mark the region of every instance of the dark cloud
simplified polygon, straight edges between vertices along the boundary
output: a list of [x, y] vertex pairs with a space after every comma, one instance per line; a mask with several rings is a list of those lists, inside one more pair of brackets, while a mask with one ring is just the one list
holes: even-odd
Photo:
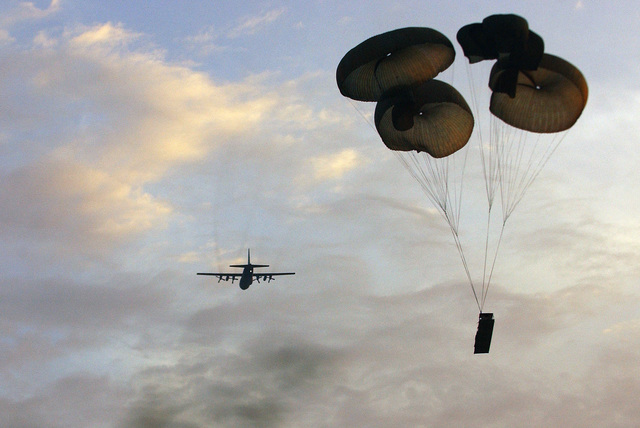
[[[498, 309], [492, 352], [487, 356], [473, 356], [472, 351], [476, 320], [471, 309], [455, 302], [470, 301], [469, 291], [461, 283], [400, 295], [376, 297], [352, 291], [340, 292], [337, 285], [327, 287], [308, 300], [274, 292], [261, 304], [247, 295], [248, 302], [203, 309], [187, 322], [181, 362], [174, 366], [161, 366], [139, 373], [135, 381], [154, 394], [141, 399], [131, 412], [180, 409], [180, 417], [174, 420], [203, 426], [212, 423], [221, 426], [343, 426], [356, 422], [375, 427], [394, 425], [466, 426], [475, 424], [501, 426], [539, 426], [550, 421], [545, 414], [532, 410], [548, 408], [562, 416], [571, 414], [575, 407], [563, 408], [559, 403], [587, 402], [598, 403], [586, 391], [575, 387], [580, 384], [601, 390], [597, 384], [605, 379], [590, 372], [571, 372], [571, 361], [578, 357], [597, 365], [597, 355], [581, 356], [582, 348], [568, 351], [566, 343], [557, 343], [553, 338], [565, 331], [585, 329], [599, 304], [587, 296], [578, 301], [570, 291], [535, 297], [511, 293], [501, 288], [493, 289], [492, 302]], [[568, 387], [556, 390], [553, 385], [558, 375]], [[557, 366], [547, 364], [558, 358], [558, 352], [568, 363]], [[606, 421], [605, 413], [593, 412], [591, 420]], [[627, 418], [633, 415], [630, 407], [621, 411]], [[562, 308], [573, 307], [571, 318]]]
[[[173, 292], [162, 283], [168, 278], [160, 276], [147, 281], [129, 274], [120, 278], [114, 277], [107, 283], [80, 283], [62, 278], [50, 279], [28, 279], [4, 278], [0, 283], [0, 326], [3, 332], [0, 350], [0, 366], [4, 372], [25, 371], [24, 379], [5, 378], [6, 387], [14, 386], [22, 388], [25, 381], [34, 377], [49, 376], [54, 379], [62, 377], [77, 370], [96, 370], [96, 373], [109, 372], [109, 368], [104, 366], [94, 367], [76, 356], [85, 354], [121, 365], [135, 364], [135, 360], [140, 355], [152, 350], [156, 339], [147, 344], [149, 334], [154, 337], [156, 329], [162, 329], [167, 336], [166, 325], [173, 322], [177, 316], [176, 311], [172, 306]], [[143, 343], [149, 348], [143, 351], [140, 347]], [[126, 355], [132, 358], [128, 363]], [[71, 362], [63, 363], [68, 358]]]
[[3, 424], [9, 427], [44, 427], [59, 428], [73, 426], [96, 426], [104, 424], [124, 416], [122, 410], [127, 400], [127, 391], [119, 386], [106, 376], [97, 377], [84, 373], [79, 373], [63, 378], [39, 389], [33, 394], [26, 398], [18, 396], [0, 399], [0, 410], [3, 416]]
[[135, 424], [142, 420], [162, 420], [185, 424], [189, 421], [196, 421], [194, 426], [214, 425], [221, 426], [280, 426], [287, 421], [286, 416], [294, 410], [298, 404], [296, 397], [314, 394], [322, 382], [326, 382], [339, 352], [319, 345], [310, 344], [302, 339], [281, 340], [274, 334], [251, 343], [245, 343], [235, 352], [227, 353], [208, 347], [199, 349], [197, 357], [187, 357], [178, 365], [171, 367], [159, 367], [142, 372], [135, 379], [136, 384], [141, 385], [142, 396], [133, 407], [127, 423]]

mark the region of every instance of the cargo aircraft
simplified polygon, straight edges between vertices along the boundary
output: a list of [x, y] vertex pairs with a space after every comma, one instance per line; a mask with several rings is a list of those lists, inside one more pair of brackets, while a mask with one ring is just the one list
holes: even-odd
[[250, 259], [250, 248], [248, 251], [248, 259], [247, 264], [237, 265], [230, 265], [230, 267], [239, 268], [243, 268], [242, 273], [197, 273], [197, 275], [202, 275], [215, 276], [218, 278], [218, 282], [231, 280], [233, 284], [239, 277], [239, 285], [240, 289], [245, 290], [252, 284], [254, 279], [259, 283], [261, 279], [270, 283], [274, 278], [274, 276], [289, 275], [294, 275], [294, 272], [276, 273], [259, 273], [257, 274], [253, 273], [254, 268], [262, 268], [267, 267], [270, 265], [251, 264]]

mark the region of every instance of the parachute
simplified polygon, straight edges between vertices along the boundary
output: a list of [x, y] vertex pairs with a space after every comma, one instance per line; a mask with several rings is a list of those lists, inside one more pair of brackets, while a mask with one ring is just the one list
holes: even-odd
[[345, 96], [358, 101], [378, 101], [383, 93], [390, 89], [422, 83], [433, 78], [452, 64], [455, 57], [455, 50], [448, 38], [439, 32], [429, 28], [409, 27], [391, 31], [372, 37], [350, 50], [342, 59], [337, 68], [336, 77], [339, 90]]
[[527, 21], [520, 16], [509, 14], [507, 15], [493, 15], [484, 19], [482, 23], [475, 23], [462, 27], [457, 34], [457, 39], [470, 63], [474, 64], [481, 61], [495, 59], [502, 70], [501, 86], [492, 86], [492, 91], [508, 93], [511, 98], [515, 96], [518, 72], [522, 70], [537, 70], [544, 52], [544, 43], [541, 37], [529, 29]]
[[[480, 313], [484, 329], [494, 327], [483, 310], [506, 222], [568, 130], [576, 123], [586, 105], [588, 94], [587, 82], [580, 71], [564, 59], [545, 53], [543, 38], [530, 30], [526, 19], [516, 15], [492, 15], [482, 21], [464, 26], [456, 34], [468, 62], [467, 67], [471, 96], [470, 106], [453, 85], [434, 78], [454, 63], [455, 51], [447, 37], [434, 29], [413, 27], [391, 31], [369, 38], [349, 51], [339, 63], [336, 74], [338, 88], [343, 95], [357, 101], [375, 101], [375, 127], [384, 144], [395, 153], [445, 219], [450, 228]], [[463, 182], [472, 132], [476, 138], [486, 196], [486, 226], [483, 269], [481, 284], [473, 280], [459, 234]], [[498, 200], [502, 208], [502, 219], [492, 219], [493, 208]], [[479, 82], [475, 69], [483, 68], [480, 63], [489, 64]], [[488, 343], [483, 343], [476, 351], [488, 353]], [[490, 341], [491, 332], [485, 330], [481, 336]]]
[[375, 109], [375, 125], [381, 138], [387, 147], [393, 150], [405, 151], [414, 150], [419, 152], [423, 151], [436, 158], [448, 156], [465, 146], [472, 133], [474, 122], [471, 110], [462, 96], [453, 86], [438, 80], [429, 80], [421, 84], [389, 91], [382, 96]]
[[494, 88], [502, 87], [501, 80], [506, 71], [498, 62], [492, 67], [489, 85], [493, 91], [490, 102], [490, 111], [496, 116], [508, 124], [520, 129], [537, 133], [554, 133], [567, 130], [577, 121], [586, 104], [588, 93], [586, 81], [578, 69], [563, 59], [549, 54], [544, 54], [537, 69], [529, 72], [519, 71], [516, 76], [516, 82], [517, 92], [512, 96], [507, 96]]

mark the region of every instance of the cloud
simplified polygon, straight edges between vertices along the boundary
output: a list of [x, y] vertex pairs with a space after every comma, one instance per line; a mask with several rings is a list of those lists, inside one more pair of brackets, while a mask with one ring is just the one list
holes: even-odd
[[220, 86], [204, 74], [166, 62], [154, 52], [132, 50], [127, 44], [138, 37], [121, 26], [107, 23], [68, 32], [59, 39], [37, 44], [33, 49], [11, 52], [14, 66], [3, 69], [3, 83], [8, 95], [2, 101], [4, 132], [2, 149], [13, 162], [5, 165], [0, 192], [5, 202], [0, 210], [3, 236], [33, 244], [38, 241], [63, 250], [58, 253], [84, 253], [92, 257], [112, 250], [149, 231], [164, 228], [175, 209], [170, 203], [159, 199], [144, 187], [158, 182], [174, 167], [201, 161], [236, 138], [252, 135], [280, 101], [274, 92], [264, 90], [259, 79]]
[[317, 157], [310, 159], [313, 168], [315, 172], [315, 178], [319, 180], [332, 179], [339, 179], [346, 173], [356, 168], [362, 161], [358, 153], [352, 149], [346, 149], [336, 154]]
[[228, 32], [227, 37], [234, 38], [244, 35], [251, 35], [255, 34], [268, 25], [276, 21], [286, 10], [285, 8], [281, 8], [268, 11], [260, 15], [244, 17], [239, 24]]
[[[172, 304], [171, 277], [160, 274], [147, 278], [130, 274], [110, 277], [108, 281], [99, 282], [66, 280], [62, 275], [55, 275], [51, 272], [40, 272], [44, 279], [6, 277], [2, 279], [1, 288], [3, 318], [0, 324], [2, 329], [1, 372], [5, 374], [14, 371], [22, 371], [22, 376], [6, 378], [2, 386], [27, 395], [32, 394], [34, 385], [42, 386], [48, 381], [85, 370], [115, 374], [113, 370], [125, 372], [138, 364], [142, 355], [149, 355], [153, 353], [152, 343], [141, 352], [138, 344], [146, 342], [145, 335], [154, 335], [158, 328], [163, 329], [165, 339], [171, 335], [165, 326], [175, 318], [176, 312]], [[146, 326], [136, 333], [130, 330], [133, 325]], [[90, 357], [88, 362], [83, 356]]]
[[131, 239], [145, 231], [159, 226], [171, 211], [170, 207], [129, 184], [111, 176], [105, 171], [69, 162], [50, 162], [37, 163], [15, 171], [4, 177], [0, 192], [4, 203], [0, 209], [0, 221], [3, 225], [3, 234], [22, 236], [32, 234], [43, 240], [56, 242], [65, 251], [89, 251], [94, 247], [101, 247]]
[[225, 51], [230, 49], [229, 47], [220, 44], [219, 40], [221, 37], [221, 33], [212, 27], [208, 27], [191, 36], [188, 36], [183, 39], [189, 48], [196, 50], [201, 55], [208, 55], [212, 53]]
[[[46, 50], [30, 54], [25, 79], [40, 95], [40, 102], [51, 100], [68, 109], [64, 114], [73, 114], [78, 126], [73, 134], [66, 136], [70, 141], [59, 141], [60, 149], [69, 148], [87, 154], [85, 147], [90, 146], [93, 154], [97, 148], [103, 164], [112, 163], [111, 169], [117, 165], [140, 172], [160, 167], [158, 174], [174, 162], [195, 160], [216, 147], [215, 141], [233, 134], [241, 134], [263, 120], [277, 101], [270, 94], [259, 96], [260, 88], [251, 84], [217, 85], [205, 75], [183, 67], [166, 63], [153, 52], [130, 52], [121, 44], [137, 37], [120, 26], [105, 24], [87, 29], [67, 40], [55, 51]], [[55, 115], [56, 110], [49, 110], [46, 114]]]
[[[92, 426], [107, 424], [121, 413], [121, 409], [126, 403], [127, 397], [126, 392], [107, 376], [93, 376], [87, 373], [83, 373], [63, 378], [53, 384], [42, 387], [34, 397], [22, 398], [14, 396], [9, 398], [0, 398], [0, 410], [3, 414], [3, 423], [9, 426], [46, 426], [54, 428]], [[74, 412], [67, 412], [69, 408], [73, 408]]]
[[[201, 29], [193, 35], [182, 38], [189, 48], [195, 50], [200, 55], [207, 55], [232, 50], [236, 52], [246, 52], [246, 47], [241, 47], [234, 45], [233, 40], [246, 36], [251, 36], [263, 31], [269, 26], [275, 22], [286, 12], [285, 7], [264, 12], [260, 15], [246, 16], [240, 20], [238, 24], [219, 28], [215, 28], [211, 26]], [[295, 28], [302, 28], [300, 22]]]
[[0, 43], [2, 43], [2, 44], [11, 42], [15, 40], [6, 29], [4, 29], [0, 28]]
[[69, 42], [71, 45], [76, 47], [91, 48], [101, 45], [114, 46], [121, 45], [134, 40], [140, 36], [125, 29], [122, 24], [114, 25], [111, 22], [87, 28], [82, 31], [76, 36], [72, 37]]
[[[133, 383], [139, 395], [125, 420], [132, 426], [143, 418], [193, 426], [215, 423], [220, 426], [345, 425], [356, 422], [379, 428], [397, 423], [406, 426], [468, 426], [479, 421], [496, 426], [538, 426], [550, 423], [548, 418], [570, 418], [575, 427], [590, 421], [608, 421], [609, 413], [598, 410], [580, 417], [575, 408], [585, 403], [596, 409], [611, 398], [591, 392], [612, 387], [614, 382], [595, 370], [575, 370], [574, 363], [581, 358], [581, 366], [593, 364], [617, 347], [603, 336], [594, 336], [595, 343], [568, 347], [566, 342], [557, 340], [570, 331], [580, 332], [594, 323], [606, 322], [608, 316], [599, 309], [607, 306], [594, 295], [575, 289], [584, 298], [577, 300], [574, 292], [528, 296], [497, 288], [491, 297], [499, 310], [490, 356], [479, 356], [471, 354], [476, 320], [470, 306], [450, 303], [470, 300], [465, 284], [446, 285], [411, 293], [374, 297], [362, 291], [366, 276], [357, 270], [334, 270], [331, 282], [305, 284], [311, 292], [290, 294], [273, 287], [268, 294], [255, 290], [253, 294], [199, 311], [186, 323], [182, 357], [174, 366], [161, 365], [139, 372]], [[633, 395], [616, 394], [621, 420], [632, 420], [636, 412], [631, 404]], [[598, 343], [598, 351], [588, 356], [583, 352]], [[564, 388], [550, 386], [561, 377]], [[623, 358], [630, 365], [637, 351]], [[624, 391], [635, 392], [634, 382]], [[547, 408], [550, 412], [538, 412], [531, 409]]]
[[17, 6], [3, 15], [4, 16], [0, 20], [0, 26], [10, 26], [15, 24], [15, 23], [27, 20], [38, 20], [43, 19], [58, 12], [60, 9], [60, 0], [51, 0], [49, 6], [44, 9], [40, 9], [32, 2], [27, 2], [23, 1], [17, 2]]

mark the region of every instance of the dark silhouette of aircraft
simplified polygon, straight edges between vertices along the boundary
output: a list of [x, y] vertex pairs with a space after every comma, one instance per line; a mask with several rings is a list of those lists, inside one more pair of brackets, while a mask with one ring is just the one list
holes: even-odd
[[267, 282], [272, 282], [274, 276], [289, 275], [294, 275], [294, 272], [276, 273], [266, 273], [254, 274], [252, 269], [267, 267], [270, 265], [251, 264], [250, 259], [250, 248], [248, 251], [248, 259], [247, 264], [239, 265], [230, 265], [230, 267], [239, 268], [243, 268], [242, 273], [197, 273], [197, 275], [202, 275], [215, 276], [218, 278], [218, 282], [231, 280], [233, 284], [238, 277], [239, 279], [239, 285], [240, 289], [245, 290], [252, 284], [254, 279], [259, 283], [261, 279]]

